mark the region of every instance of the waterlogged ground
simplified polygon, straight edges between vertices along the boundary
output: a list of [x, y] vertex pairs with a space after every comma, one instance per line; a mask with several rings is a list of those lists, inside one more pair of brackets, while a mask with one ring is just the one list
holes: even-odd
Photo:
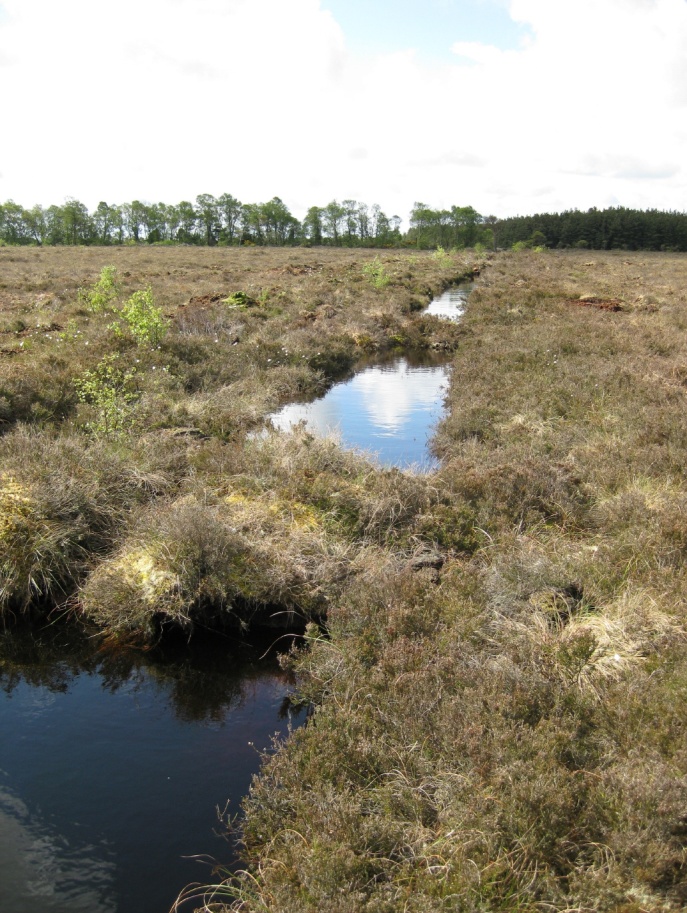
[[424, 312], [430, 315], [452, 320], [457, 320], [462, 317], [468, 297], [474, 286], [474, 282], [464, 282], [446, 289], [443, 293], [432, 300]]
[[408, 357], [391, 358], [384, 363], [371, 365], [360, 370], [350, 380], [333, 385], [325, 396], [313, 402], [291, 404], [270, 416], [271, 425], [282, 431], [288, 431], [301, 423], [310, 431], [320, 436], [331, 436], [344, 446], [367, 453], [382, 465], [427, 472], [436, 468], [438, 464], [430, 449], [431, 438], [443, 411], [443, 403], [448, 387], [448, 368], [446, 364], [436, 364], [437, 359]]
[[[396, 560], [385, 543], [402, 535], [402, 562], [431, 545], [420, 511], [433, 498], [425, 480], [385, 469], [326, 440], [315, 442], [305, 433], [255, 436], [280, 404], [324, 392], [339, 377], [374, 359], [398, 362], [394, 378], [375, 368], [368, 377], [367, 404], [384, 425], [382, 440], [397, 434], [409, 404], [436, 411], [445, 393], [446, 362], [460, 341], [456, 326], [422, 312], [433, 296], [480, 265], [472, 253], [435, 259], [430, 253], [308, 250], [0, 249], [0, 612], [8, 630], [0, 671], [0, 725], [0, 908], [22, 911], [165, 911], [184, 884], [218, 877], [209, 867], [185, 856], [213, 856], [230, 865], [234, 848], [215, 836], [216, 805], [235, 813], [272, 735], [289, 724], [279, 711], [288, 684], [273, 664], [250, 661], [220, 647], [220, 659], [130, 654], [130, 649], [160, 644], [177, 630], [194, 650], [205, 627], [238, 633], [257, 616], [280, 637], [290, 623], [322, 618], [355, 577]], [[90, 649], [75, 657], [66, 642], [24, 654], [12, 622], [24, 616], [37, 632], [56, 606], [92, 623]], [[131, 326], [122, 315], [129, 297], [150, 285], [150, 310]], [[106, 268], [113, 297], [93, 297]], [[417, 367], [427, 389], [418, 393], [405, 383]], [[427, 427], [413, 432], [426, 466]], [[402, 444], [396, 462], [404, 466], [416, 460]]]
[[[301, 696], [315, 708], [311, 718], [264, 767], [245, 798], [244, 862], [250, 873], [222, 889], [241, 913], [280, 909], [288, 913], [437, 913], [452, 909], [539, 913], [544, 909], [677, 913], [687, 906], [684, 706], [687, 699], [686, 574], [687, 260], [678, 255], [579, 251], [433, 255], [415, 252], [216, 250], [0, 251], [0, 466], [1, 609], [37, 620], [57, 604], [100, 628], [106, 650], [153, 645], [175, 629], [192, 642], [202, 628], [236, 630], [256, 619], [277, 626], [308, 619], [303, 649], [287, 661]], [[417, 352], [440, 353], [451, 361], [447, 408], [433, 439], [440, 465], [428, 475], [387, 468], [302, 429], [270, 432], [268, 418], [285, 404], [317, 396], [369, 359]], [[135, 338], [121, 308], [131, 292], [150, 284], [167, 330], [154, 344]], [[422, 312], [436, 294], [481, 267], [480, 281], [458, 321]], [[122, 292], [104, 311], [94, 311], [78, 288], [88, 288], [108, 261], [116, 261]], [[111, 382], [117, 423], [108, 427], [98, 390]], [[4, 795], [29, 805], [8, 783]]]
[[[288, 431], [301, 423], [310, 431], [320, 436], [332, 436], [344, 446], [369, 454], [383, 466], [426, 472], [435, 470], [439, 464], [431, 449], [431, 440], [443, 411], [449, 378], [450, 354], [411, 353], [405, 356], [390, 355], [359, 367], [352, 378], [333, 385], [324, 396], [311, 402], [289, 404], [270, 416], [271, 425], [280, 430]], [[463, 283], [445, 291], [430, 302], [423, 313], [456, 322], [462, 315], [466, 300], [475, 283]]]

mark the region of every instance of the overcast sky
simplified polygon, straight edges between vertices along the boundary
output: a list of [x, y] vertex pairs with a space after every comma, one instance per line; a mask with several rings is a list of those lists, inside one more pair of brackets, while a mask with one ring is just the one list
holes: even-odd
[[348, 198], [381, 205], [386, 214], [406, 218], [415, 200], [436, 208], [472, 205], [483, 214], [508, 215], [614, 205], [687, 211], [687, 0], [116, 0], [0, 0], [0, 201], [48, 205], [73, 197], [86, 204], [193, 200], [200, 193], [231, 193], [243, 202], [263, 202], [277, 195], [301, 218], [309, 206]]

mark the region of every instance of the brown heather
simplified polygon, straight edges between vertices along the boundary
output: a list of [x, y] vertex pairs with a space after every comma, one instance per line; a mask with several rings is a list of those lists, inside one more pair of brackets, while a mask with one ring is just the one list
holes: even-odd
[[[288, 660], [313, 717], [267, 758], [247, 800], [241, 834], [246, 872], [196, 895], [201, 909], [325, 913], [460, 911], [670, 912], [687, 907], [687, 645], [686, 640], [687, 260], [683, 255], [568, 252], [498, 254], [487, 265], [458, 328], [416, 313], [431, 294], [478, 264], [467, 252], [446, 263], [426, 254], [385, 252], [379, 256], [391, 282], [376, 289], [362, 268], [375, 254], [361, 251], [129, 249], [0, 250], [0, 398], [1, 420], [0, 533], [3, 612], [43, 613], [65, 602], [117, 641], [157, 637], [168, 625], [246, 625], [257, 617], [316, 619]], [[251, 437], [271, 408], [290, 397], [322, 388], [367, 351], [431, 345], [455, 352], [448, 413], [435, 438], [443, 468], [430, 477], [385, 470], [302, 432]], [[75, 291], [92, 283], [106, 264], [116, 265], [127, 295], [149, 283], [172, 325], [159, 350], [146, 350], [106, 329], [114, 315], [89, 313]], [[126, 432], [110, 439], [87, 433], [93, 410], [77, 400], [73, 380], [114, 350], [122, 368], [136, 368], [137, 397]], [[239, 291], [250, 300], [232, 309], [224, 301]]]

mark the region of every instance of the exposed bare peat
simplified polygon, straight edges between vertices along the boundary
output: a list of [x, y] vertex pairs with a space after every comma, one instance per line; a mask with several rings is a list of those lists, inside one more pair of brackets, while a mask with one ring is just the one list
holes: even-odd
[[583, 296], [578, 299], [571, 299], [571, 303], [583, 307], [589, 307], [608, 311], [617, 312], [623, 310], [624, 306], [621, 300], [616, 298], [608, 299], [601, 298], [594, 296]]

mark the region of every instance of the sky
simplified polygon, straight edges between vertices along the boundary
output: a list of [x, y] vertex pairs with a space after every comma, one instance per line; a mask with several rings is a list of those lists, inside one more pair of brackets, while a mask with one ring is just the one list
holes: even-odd
[[687, 211], [687, 0], [116, 0], [0, 0], [0, 201], [11, 199], [26, 207], [78, 199], [92, 209], [102, 200], [110, 203], [194, 200], [199, 193], [230, 193], [243, 202], [262, 202], [278, 195], [300, 219], [310, 206], [348, 198], [379, 206], [406, 221], [415, 201], [436, 208], [472, 206], [484, 215], [505, 216], [611, 206]]

